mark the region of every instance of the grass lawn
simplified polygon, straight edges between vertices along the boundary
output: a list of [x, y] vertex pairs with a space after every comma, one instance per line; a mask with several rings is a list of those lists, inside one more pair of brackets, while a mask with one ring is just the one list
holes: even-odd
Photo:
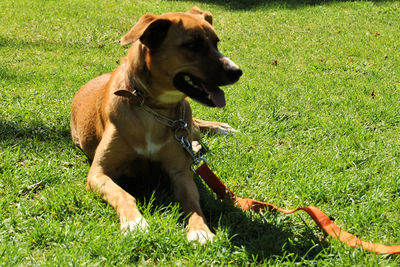
[[4, 0], [0, 5], [0, 265], [9, 266], [52, 265], [194, 265], [291, 265], [295, 263], [326, 266], [399, 266], [400, 255], [383, 256], [348, 247], [324, 235], [304, 212], [289, 216], [270, 213], [262, 215], [241, 211], [219, 200], [198, 180], [204, 210], [210, 226], [218, 235], [213, 244], [193, 247], [185, 238], [185, 220], [178, 205], [165, 188], [147, 189], [138, 195], [139, 207], [150, 224], [150, 233], [124, 236], [120, 231], [116, 212], [97, 196], [84, 190], [89, 166], [87, 159], [72, 143], [69, 131], [69, 115], [71, 100], [77, 90], [90, 79], [114, 69], [128, 48], [118, 46], [120, 38], [145, 12], [159, 14], [171, 11], [185, 11], [195, 5], [213, 13], [215, 27], [221, 40], [220, 50], [241, 66], [245, 74], [237, 84], [225, 87], [227, 106], [222, 109], [211, 109], [193, 103], [194, 114], [201, 118], [227, 122], [240, 131], [236, 135], [223, 137], [207, 136], [203, 139], [212, 151], [206, 156], [213, 170], [240, 196], [267, 201], [286, 208], [314, 205], [333, 217], [339, 226], [367, 241], [400, 245], [400, 1], [343, 1], [273, 0], [157, 1], [71, 0], [50, 1]]

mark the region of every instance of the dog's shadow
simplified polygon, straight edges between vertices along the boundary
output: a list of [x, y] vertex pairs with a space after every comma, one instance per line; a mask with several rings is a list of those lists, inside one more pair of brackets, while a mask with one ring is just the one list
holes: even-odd
[[[201, 198], [201, 206], [210, 227], [213, 231], [218, 228], [226, 231], [233, 246], [242, 247], [248, 252], [250, 260], [259, 260], [266, 258], [292, 254], [303, 259], [313, 259], [322, 249], [329, 247], [325, 240], [320, 241], [304, 223], [296, 224], [288, 217], [268, 212], [263, 215], [258, 215], [250, 212], [246, 212], [234, 207], [228, 202], [218, 200], [213, 192], [203, 184], [199, 177], [195, 177]], [[126, 177], [122, 177], [116, 182], [137, 199], [139, 203], [148, 203], [154, 193], [149, 209], [151, 213], [161, 211], [170, 204], [175, 202], [172, 189], [167, 175], [160, 171], [159, 164], [144, 161], [135, 166], [142, 166], [135, 175], [139, 177], [145, 177], [145, 179], [130, 179]], [[63, 143], [67, 146], [72, 144], [69, 138], [69, 130], [51, 128], [40, 122], [27, 126], [4, 120], [0, 120], [0, 141], [15, 142], [29, 137], [39, 141], [56, 140]], [[185, 220], [183, 215], [181, 221]]]
[[[231, 243], [237, 247], [243, 247], [248, 254], [250, 260], [261, 261], [266, 258], [285, 256], [286, 258], [294, 260], [299, 259], [313, 259], [323, 250], [329, 247], [327, 241], [314, 233], [321, 233], [321, 230], [310, 229], [305, 222], [299, 223], [292, 220], [288, 216], [275, 213], [268, 212], [261, 214], [245, 211], [233, 206], [230, 202], [217, 199], [214, 193], [207, 187], [204, 184], [199, 177], [194, 177], [199, 190], [201, 199], [201, 205], [209, 226], [214, 231], [219, 228], [228, 233]], [[149, 208], [150, 212], [158, 212], [170, 204], [175, 202], [173, 195], [173, 191], [166, 175], [161, 172], [159, 166], [155, 163], [147, 163], [150, 170], [139, 174], [146, 178], [146, 181], [140, 181], [122, 177], [117, 182], [118, 184], [137, 199], [139, 203], [149, 203], [149, 199], [154, 195]], [[182, 215], [181, 221], [186, 220]]]
[[[254, 8], [263, 7], [267, 6], [268, 7], [284, 6], [285, 8], [290, 9], [302, 8], [305, 6], [311, 6], [327, 4], [331, 2], [346, 2], [349, 0], [245, 0], [247, 1], [241, 0], [203, 0], [201, 1], [195, 1], [202, 4], [206, 3], [209, 4], [221, 6], [230, 10], [250, 10]], [[376, 2], [378, 3], [386, 0], [371, 0], [371, 2]], [[182, 0], [177, 0], [184, 2], [192, 2], [194, 1]], [[176, 0], [167, 0], [170, 1], [178, 1]]]

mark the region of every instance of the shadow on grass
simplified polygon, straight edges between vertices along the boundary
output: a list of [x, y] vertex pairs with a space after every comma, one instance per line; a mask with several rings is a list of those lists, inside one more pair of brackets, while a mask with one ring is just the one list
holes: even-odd
[[[4, 47], [11, 48], [17, 50], [30, 50], [28, 49], [42, 50], [46, 52], [53, 51], [58, 51], [62, 49], [79, 49], [77, 50], [88, 49], [103, 50], [109, 45], [117, 48], [121, 47], [121, 51], [123, 49], [120, 45], [119, 40], [120, 36], [116, 36], [115, 40], [110, 42], [109, 40], [100, 42], [96, 41], [72, 40], [60, 40], [38, 39], [30, 40], [11, 38], [0, 35], [0, 47]], [[123, 35], [122, 31], [120, 34]]]
[[314, 259], [322, 250], [328, 248], [329, 244], [324, 240], [321, 241], [307, 225], [303, 224], [297, 224], [287, 216], [271, 212], [267, 212], [263, 214], [256, 214], [252, 212], [244, 211], [235, 207], [228, 201], [221, 201], [215, 198], [214, 193], [200, 181], [201, 177], [196, 180], [202, 197], [202, 206], [211, 226], [216, 229], [218, 224], [230, 231], [231, 241], [234, 245], [240, 247], [244, 246], [249, 255], [249, 260], [253, 260], [262, 263], [262, 259], [267, 258], [275, 258], [284, 257], [288, 260]]
[[[34, 84], [44, 83], [48, 82], [49, 77], [44, 76], [41, 72], [33, 71], [29, 71], [17, 73], [11, 69], [9, 69], [3, 66], [0, 66], [0, 82], [4, 81], [8, 85], [14, 84], [11, 86], [24, 87], [25, 87], [27, 83], [36, 83]], [[14, 97], [16, 97], [15, 94]], [[19, 69], [18, 72], [20, 71]]]
[[[309, 6], [320, 5], [329, 3], [340, 2], [352, 2], [348, 0], [245, 0], [247, 1], [241, 0], [205, 0], [203, 1], [196, 1], [200, 4], [204, 3], [217, 5], [222, 6], [227, 9], [238, 10], [249, 10], [260, 7], [260, 6], [271, 7], [281, 6], [282, 7], [294, 9]], [[368, 2], [387, 2], [390, 0], [371, 0]], [[194, 2], [187, 0], [177, 0], [179, 1], [190, 2]], [[176, 1], [174, 0], [167, 0], [170, 1]]]
[[[284, 258], [288, 260], [314, 259], [322, 250], [329, 247], [328, 243], [322, 239], [322, 241], [314, 235], [312, 230], [303, 224], [296, 224], [287, 217], [281, 216], [271, 213], [266, 213], [262, 216], [243, 211], [234, 207], [229, 203], [223, 202], [215, 198], [214, 194], [196, 177], [196, 181], [201, 197], [201, 205], [211, 229], [223, 228], [231, 238], [230, 242], [237, 247], [244, 247], [248, 253], [249, 261], [261, 263], [263, 259], [275, 259]], [[150, 213], [158, 212], [175, 202], [170, 184], [166, 174], [160, 171], [160, 164], [142, 161], [137, 163], [140, 168], [134, 177], [145, 177], [145, 180], [135, 180], [122, 177], [116, 182], [135, 197], [141, 203], [148, 203], [154, 192], [155, 196], [150, 207]], [[15, 140], [25, 142], [31, 139], [43, 142], [50, 141], [72, 142], [69, 131], [55, 126], [48, 126], [38, 121], [23, 127], [15, 122], [0, 120], [0, 142], [5, 140], [6, 144]], [[76, 153], [80, 153], [77, 148]]]
[[45, 142], [50, 140], [63, 141], [67, 140], [72, 142], [70, 137], [70, 133], [69, 129], [66, 129], [59, 124], [47, 125], [41, 121], [32, 121], [28, 123], [24, 123], [20, 124], [17, 122], [0, 119], [0, 141], [28, 141], [33, 139], [37, 141]]
[[[206, 218], [211, 229], [217, 229], [219, 226], [229, 233], [231, 243], [237, 247], [244, 247], [248, 253], [249, 261], [260, 263], [265, 259], [274, 259], [285, 258], [285, 260], [298, 261], [306, 259], [314, 259], [323, 249], [329, 249], [329, 244], [323, 238], [322, 240], [315, 235], [313, 229], [308, 228], [304, 223], [296, 224], [286, 216], [280, 216], [275, 213], [268, 212], [262, 215], [252, 213], [243, 211], [233, 206], [229, 203], [216, 199], [214, 193], [200, 181], [200, 178], [195, 178], [201, 197], [201, 205]], [[149, 168], [150, 172], [141, 172], [139, 175], [146, 178], [146, 182], [140, 181], [134, 182], [126, 177], [119, 179], [118, 184], [136, 198], [139, 203], [148, 203], [153, 194], [155, 195], [150, 208], [150, 213], [158, 212], [172, 203], [176, 203], [173, 196], [173, 191], [165, 174], [160, 173], [160, 166], [155, 163], [147, 163]], [[185, 220], [182, 216], [181, 221]]]

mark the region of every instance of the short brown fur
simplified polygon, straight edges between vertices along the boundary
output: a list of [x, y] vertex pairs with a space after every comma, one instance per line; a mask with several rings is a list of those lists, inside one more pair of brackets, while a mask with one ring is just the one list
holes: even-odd
[[[185, 99], [186, 95], [175, 88], [173, 78], [178, 72], [184, 70], [211, 84], [227, 84], [235, 82], [238, 78], [233, 79], [225, 76], [226, 69], [233, 66], [215, 49], [218, 38], [211, 25], [212, 17], [210, 13], [194, 8], [185, 13], [171, 13], [160, 15], [144, 15], [139, 21], [121, 40], [122, 45], [133, 44], [121, 64], [111, 73], [104, 74], [90, 81], [80, 89], [73, 99], [71, 110], [71, 132], [73, 140], [92, 161], [87, 180], [87, 189], [100, 194], [104, 200], [114, 207], [118, 214], [122, 230], [138, 230], [147, 231], [147, 223], [136, 207], [135, 198], [115, 183], [115, 179], [124, 174], [128, 168], [141, 168], [141, 166], [131, 166], [136, 159], [141, 158], [159, 162], [170, 178], [175, 194], [185, 213], [189, 215], [187, 239], [203, 243], [213, 239], [214, 235], [207, 226], [199, 202], [199, 196], [190, 167], [193, 161], [189, 155], [175, 139], [171, 128], [163, 124], [129, 97], [125, 97], [117, 92], [131, 92], [133, 88], [140, 88], [144, 94], [144, 103], [162, 116], [177, 120], [185, 108], [185, 120], [189, 125], [191, 141], [200, 138], [200, 131], [206, 131], [226, 133], [235, 131], [228, 124], [216, 122], [209, 122], [192, 118], [189, 102]], [[198, 56], [198, 52], [181, 48], [185, 42], [190, 42], [194, 35], [203, 39], [208, 52]], [[166, 32], [159, 36], [161, 29]], [[157, 31], [150, 30], [157, 27]]]

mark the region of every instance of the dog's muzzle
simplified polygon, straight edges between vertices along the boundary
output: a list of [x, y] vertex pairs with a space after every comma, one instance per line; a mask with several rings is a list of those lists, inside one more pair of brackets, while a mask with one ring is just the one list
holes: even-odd
[[174, 77], [173, 82], [174, 86], [180, 91], [184, 93], [191, 98], [196, 101], [204, 105], [211, 107], [225, 107], [225, 98], [224, 93], [218, 86], [212, 85], [207, 84], [197, 77], [189, 73], [185, 72], [180, 72]]
[[180, 72], [176, 74], [173, 80], [173, 83], [176, 88], [194, 100], [204, 105], [211, 107], [224, 107], [226, 103], [224, 93], [219, 87], [225, 85], [232, 84], [238, 81], [242, 74], [242, 70], [234, 63], [229, 58], [222, 56], [219, 60], [221, 65], [222, 71], [218, 72], [220, 75], [213, 73], [212, 75], [218, 78], [210, 79], [215, 81], [213, 82], [207, 82], [192, 74], [188, 72]]

